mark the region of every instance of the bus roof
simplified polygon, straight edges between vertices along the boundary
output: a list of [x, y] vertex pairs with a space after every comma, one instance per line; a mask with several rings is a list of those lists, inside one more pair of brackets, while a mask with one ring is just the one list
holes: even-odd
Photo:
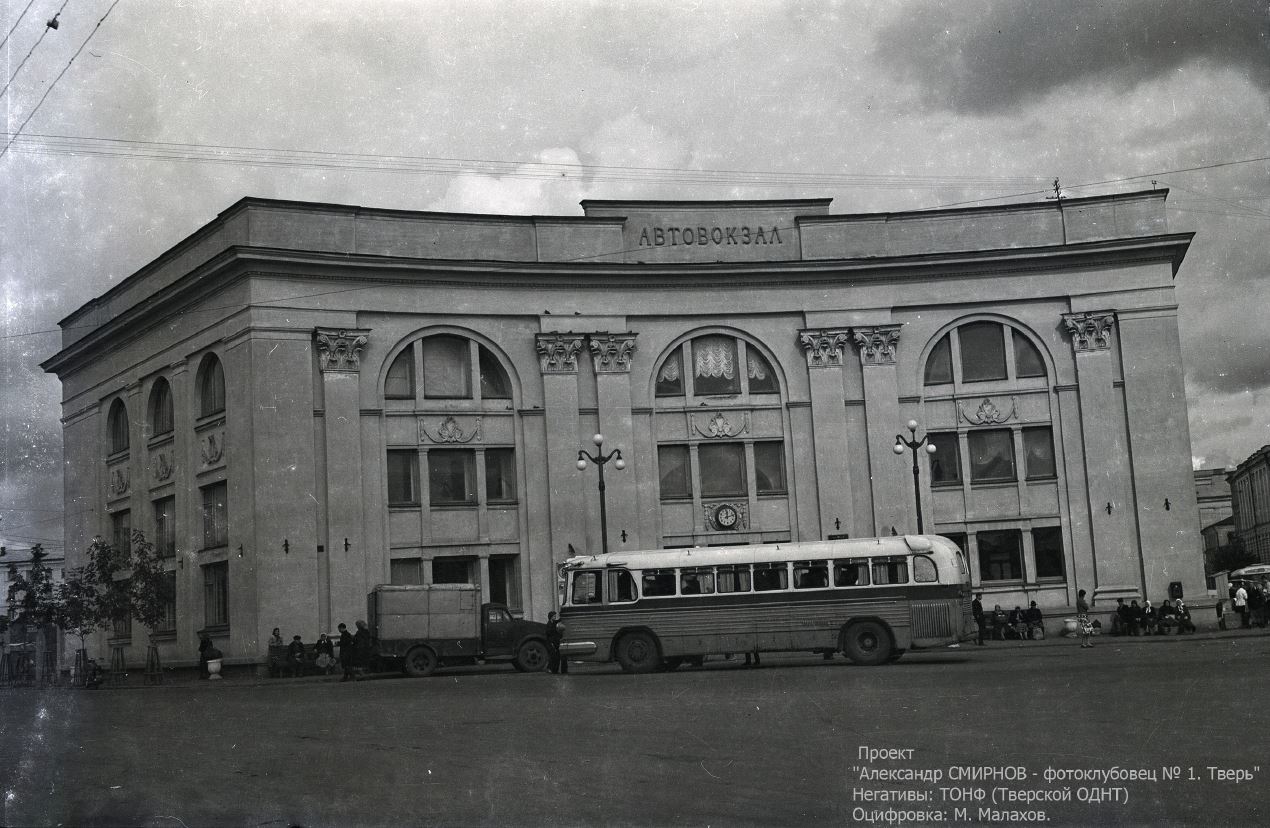
[[563, 565], [566, 569], [596, 569], [608, 567], [621, 567], [635, 570], [753, 563], [757, 561], [776, 562], [862, 556], [882, 556], [906, 554], [911, 552], [950, 551], [956, 548], [952, 541], [933, 535], [906, 535], [869, 538], [803, 542], [789, 542], [749, 545], [612, 552], [607, 555], [579, 556], [567, 559]]

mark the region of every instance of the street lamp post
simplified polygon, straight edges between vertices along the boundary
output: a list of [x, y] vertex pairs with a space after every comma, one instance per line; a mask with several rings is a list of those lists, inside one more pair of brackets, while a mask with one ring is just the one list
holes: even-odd
[[900, 433], [896, 435], [893, 451], [898, 455], [903, 455], [905, 448], [911, 449], [913, 461], [912, 469], [918, 534], [924, 534], [920, 493], [918, 453], [924, 446], [926, 452], [933, 455], [937, 449], [933, 444], [929, 444], [926, 434], [919, 441], [916, 437], [917, 421], [911, 420], [905, 425], [913, 438], [905, 440]]
[[587, 468], [588, 462], [595, 464], [598, 469], [598, 488], [600, 501], [601, 538], [603, 554], [608, 554], [607, 522], [606, 507], [605, 465], [610, 461], [614, 461], [614, 467], [618, 470], [625, 469], [625, 462], [622, 457], [620, 449], [615, 449], [607, 454], [602, 451], [604, 436], [598, 433], [593, 436], [593, 441], [596, 446], [595, 454], [591, 454], [583, 450], [579, 450], [576, 465], [579, 471], [583, 471]]

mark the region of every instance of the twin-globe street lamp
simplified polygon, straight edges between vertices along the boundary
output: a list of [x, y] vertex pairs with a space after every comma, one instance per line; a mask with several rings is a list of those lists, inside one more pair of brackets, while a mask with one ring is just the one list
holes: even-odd
[[605, 483], [605, 466], [609, 461], [614, 461], [614, 467], [618, 470], [623, 470], [626, 464], [622, 457], [620, 449], [615, 449], [606, 455], [602, 448], [604, 438], [602, 434], [596, 433], [592, 439], [597, 448], [595, 454], [590, 454], [583, 450], [579, 450], [576, 465], [579, 471], [585, 471], [589, 462], [595, 464], [598, 469], [598, 488], [600, 499], [601, 538], [603, 554], [608, 554], [608, 549]]
[[924, 534], [921, 504], [919, 478], [918, 451], [924, 446], [927, 453], [934, 455], [937, 450], [935, 445], [928, 443], [928, 435], [924, 435], [920, 440], [916, 439], [917, 421], [909, 420], [906, 425], [913, 439], [905, 439], [897, 433], [893, 450], [898, 455], [903, 455], [905, 448], [911, 449], [913, 460], [912, 472], [913, 476], [918, 535]]

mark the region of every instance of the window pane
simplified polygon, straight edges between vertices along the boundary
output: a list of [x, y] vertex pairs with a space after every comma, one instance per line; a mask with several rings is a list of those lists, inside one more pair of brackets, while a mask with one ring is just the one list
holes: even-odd
[[1001, 379], [1006, 378], [1006, 370], [1003, 326], [993, 322], [977, 322], [961, 326], [958, 330], [960, 346], [962, 370], [962, 381], [967, 382]]
[[176, 571], [165, 572], [160, 586], [161, 592], [159, 597], [162, 605], [162, 616], [158, 624], [155, 628], [155, 632], [167, 632], [174, 631], [176, 627]]
[[433, 583], [443, 584], [452, 583], [474, 583], [475, 559], [468, 557], [440, 557], [432, 560]]
[[421, 558], [408, 558], [390, 560], [390, 585], [418, 585], [423, 583]]
[[468, 340], [454, 336], [442, 335], [429, 337], [423, 340], [424, 380], [425, 396], [429, 398], [471, 398], [470, 367], [470, 350]]
[[610, 603], [635, 601], [637, 597], [634, 578], [628, 570], [609, 570]]
[[947, 484], [959, 484], [961, 480], [960, 455], [958, 434], [954, 432], [928, 433], [928, 442], [937, 449], [930, 457], [931, 477], [932, 485]]
[[920, 583], [936, 582], [938, 579], [937, 568], [934, 562], [931, 558], [924, 556], [915, 556], [913, 559], [913, 581]]
[[794, 578], [795, 589], [808, 589], [823, 588], [828, 586], [828, 561], [821, 560], [819, 561], [803, 561], [795, 562], [793, 566]]
[[208, 416], [225, 411], [225, 393], [223, 369], [219, 359], [213, 355], [209, 355], [204, 358], [199, 372], [200, 416]]
[[493, 448], [485, 450], [486, 483], [486, 500], [490, 503], [510, 503], [516, 501], [517, 493], [515, 478], [516, 472], [515, 466], [514, 449], [508, 448]]
[[512, 399], [510, 379], [496, 358], [483, 346], [478, 346], [481, 390], [481, 396], [485, 399]]
[[600, 603], [602, 599], [601, 581], [602, 572], [595, 571], [575, 572], [573, 578], [573, 589], [571, 603], [576, 604], [587, 604]]
[[977, 532], [980, 567], [980, 581], [990, 581], [1022, 580], [1022, 571], [1020, 541], [1021, 536], [1019, 530], [1002, 530]]
[[675, 573], [671, 568], [663, 570], [647, 570], [643, 572], [642, 577], [641, 592], [644, 597], [657, 597], [674, 595], [676, 586]]
[[717, 568], [717, 579], [718, 593], [750, 592], [750, 567], [746, 565], [733, 565], [731, 566], [721, 566]]
[[736, 394], [740, 392], [740, 382], [739, 373], [736, 369], [737, 356], [736, 351], [736, 342], [732, 337], [714, 336], [706, 336], [693, 340], [692, 347], [694, 362], [694, 391], [696, 395], [725, 394]]
[[658, 458], [661, 499], [689, 498], [692, 494], [689, 459], [689, 451], [687, 446], [658, 446]]
[[1046, 427], [1023, 428], [1023, 437], [1026, 475], [1028, 479], [1038, 479], [1055, 478], [1056, 470], [1051, 429]]
[[173, 406], [170, 385], [165, 379], [160, 378], [154, 385], [151, 393], [150, 414], [150, 423], [152, 436], [157, 436], [173, 432]]
[[228, 606], [228, 562], [220, 562], [203, 566], [204, 582], [204, 625], [212, 628], [229, 625]]
[[867, 560], [853, 560], [851, 561], [834, 561], [834, 587], [849, 587], [870, 585], [869, 565]]
[[656, 396], [675, 396], [684, 394], [681, 350], [677, 348], [663, 363], [657, 377], [655, 392]]
[[774, 591], [788, 589], [788, 572], [784, 563], [777, 564], [758, 564], [754, 565], [753, 582], [755, 591]]
[[931, 351], [926, 366], [924, 384], [930, 385], [951, 383], [953, 381], [951, 356], [950, 335], [946, 333]]
[[683, 569], [680, 573], [680, 595], [688, 595], [713, 594], [715, 590], [714, 571], [710, 568], [698, 568], [696, 569]]
[[699, 447], [699, 457], [701, 481], [701, 489], [703, 497], [738, 496], [747, 494], [744, 459], [743, 445], [739, 443], [722, 443], [718, 444], [704, 444]]
[[162, 558], [172, 557], [176, 554], [175, 541], [176, 534], [175, 519], [175, 497], [169, 497], [154, 501], [155, 531], [155, 548], [158, 555]]
[[754, 443], [756, 486], [757, 494], [782, 494], [786, 492], [785, 469], [782, 441], [766, 441]]
[[130, 511], [125, 510], [111, 515], [111, 522], [112, 535], [111, 544], [116, 550], [129, 550], [131, 546], [131, 526]]
[[1034, 528], [1032, 533], [1036, 564], [1036, 578], [1065, 578], [1065, 565], [1063, 547], [1062, 531], [1060, 527]]
[[746, 352], [748, 388], [750, 393], [778, 393], [779, 389], [774, 370], [765, 358], [751, 347], [747, 346]]
[[114, 453], [129, 450], [129, 426], [127, 410], [122, 400], [115, 400], [110, 407], [109, 414], [110, 452]]
[[972, 483], [984, 482], [1011, 481], [1016, 479], [1012, 437], [1010, 430], [977, 430], [969, 433], [969, 445]]
[[430, 500], [432, 505], [476, 504], [477, 499], [476, 495], [475, 452], [470, 450], [435, 450], [428, 453]]
[[418, 505], [417, 483], [418, 479], [418, 453], [413, 450], [388, 450], [387, 457], [388, 496], [389, 505]]
[[908, 582], [908, 567], [907, 560], [903, 558], [875, 558], [871, 559], [872, 580], [875, 585], [890, 584], [903, 584]]
[[1032, 342], [1020, 332], [1012, 330], [1011, 335], [1013, 342], [1016, 376], [1021, 378], [1046, 376], [1046, 370], [1040, 352]]
[[[127, 610], [123, 610], [123, 614], [117, 616], [112, 619], [112, 635], [116, 638], [130, 638], [132, 631], [132, 622], [131, 615], [127, 614]], [[113, 591], [117, 594], [119, 602], [113, 606], [120, 607], [127, 607], [127, 601], [126, 597], [130, 590], [130, 579], [116, 580], [112, 583]]]
[[385, 397], [391, 399], [414, 399], [414, 367], [413, 346], [409, 346], [394, 359], [389, 369], [385, 382]]
[[202, 488], [203, 508], [203, 548], [211, 548], [228, 545], [227, 506], [227, 485], [223, 482]]

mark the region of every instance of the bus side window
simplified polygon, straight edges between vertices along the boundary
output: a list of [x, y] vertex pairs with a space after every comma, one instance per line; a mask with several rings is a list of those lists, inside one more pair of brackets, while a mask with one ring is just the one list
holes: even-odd
[[609, 570], [609, 585], [610, 603], [619, 603], [634, 602], [637, 598], [634, 579], [628, 570]]
[[571, 603], [575, 605], [582, 605], [600, 603], [602, 599], [601, 583], [600, 579], [601, 573], [594, 571], [579, 571], [574, 573]]
[[794, 583], [796, 589], [806, 589], [823, 588], [828, 586], [828, 566], [827, 561], [800, 561], [794, 563]]
[[750, 592], [750, 569], [748, 565], [729, 565], [717, 567], [718, 589], [719, 593]]
[[834, 561], [834, 587], [847, 587], [866, 586], [870, 583], [868, 560]]
[[785, 563], [771, 563], [767, 564], [755, 564], [754, 569], [754, 591], [773, 591], [784, 590], [788, 588], [788, 571]]
[[936, 582], [938, 579], [937, 567], [933, 560], [926, 556], [914, 556], [913, 561], [913, 577], [915, 582], [924, 583]]
[[891, 584], [900, 584], [908, 582], [908, 567], [905, 559], [898, 557], [872, 558], [872, 569], [873, 581], [874, 585]]
[[714, 571], [709, 568], [697, 568], [681, 570], [680, 595], [714, 594]]
[[643, 572], [641, 593], [645, 597], [652, 597], [671, 596], [675, 595], [676, 580], [674, 570], [647, 570]]

